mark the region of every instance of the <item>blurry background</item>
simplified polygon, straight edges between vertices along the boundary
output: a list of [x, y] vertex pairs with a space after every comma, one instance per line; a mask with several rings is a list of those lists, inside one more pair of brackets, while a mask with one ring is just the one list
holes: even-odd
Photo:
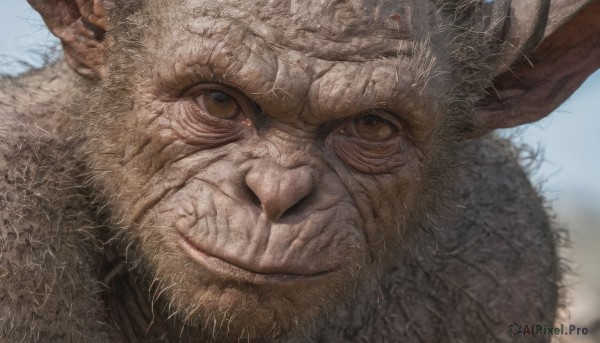
[[[540, 122], [515, 130], [505, 130], [503, 134], [516, 136], [514, 140], [528, 144], [539, 149], [545, 158], [533, 176], [534, 183], [539, 186], [556, 210], [560, 222], [570, 231], [574, 246], [572, 253], [577, 276], [569, 281], [572, 286], [573, 301], [570, 308], [572, 313], [571, 319], [566, 322], [589, 327], [600, 326], [600, 244], [600, 73], [596, 71], [574, 95], [553, 114]], [[0, 74], [14, 75], [30, 67], [44, 65], [49, 48], [57, 46], [56, 40], [47, 31], [38, 15], [30, 9], [26, 1], [0, 1]], [[600, 342], [600, 337], [588, 337], [579, 337], [575, 342]]]

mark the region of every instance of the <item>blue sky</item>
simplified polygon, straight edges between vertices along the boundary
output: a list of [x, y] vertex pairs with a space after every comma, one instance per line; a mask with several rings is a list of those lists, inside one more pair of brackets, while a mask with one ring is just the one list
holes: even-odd
[[[600, 125], [600, 71], [587, 80], [577, 93], [548, 118], [519, 130], [521, 139], [530, 144], [544, 148], [546, 160], [535, 177], [536, 181], [545, 180], [544, 189], [551, 199], [558, 199], [565, 195], [579, 194], [594, 202], [593, 206], [600, 210]], [[26, 1], [5, 1], [0, 2], [0, 71], [11, 72], [19, 66], [13, 62], [18, 59], [39, 64], [40, 58], [31, 47], [45, 47], [52, 38], [44, 28], [41, 19], [29, 7]]]

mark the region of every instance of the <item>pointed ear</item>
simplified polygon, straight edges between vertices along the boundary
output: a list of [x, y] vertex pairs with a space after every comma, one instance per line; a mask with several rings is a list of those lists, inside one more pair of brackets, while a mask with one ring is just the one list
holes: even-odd
[[[524, 45], [519, 53], [527, 57], [517, 59], [515, 54], [508, 54], [504, 62], [510, 69], [497, 68], [492, 88], [487, 90], [487, 97], [481, 101], [475, 114], [473, 131], [469, 136], [476, 137], [497, 128], [507, 128], [539, 120], [552, 112], [570, 96], [583, 82], [592, 73], [600, 67], [600, 0], [552, 0], [547, 17], [515, 18], [517, 27], [522, 24], [517, 21], [525, 19], [525, 26], [532, 21], [545, 24], [543, 34], [536, 33], [539, 37], [538, 41], [532, 40], [530, 44]], [[529, 1], [517, 1], [522, 4]]]
[[40, 13], [50, 31], [61, 40], [66, 60], [75, 71], [86, 78], [101, 78], [105, 69], [105, 53], [108, 43], [105, 36], [107, 31], [108, 21], [104, 0], [28, 0], [31, 6]]

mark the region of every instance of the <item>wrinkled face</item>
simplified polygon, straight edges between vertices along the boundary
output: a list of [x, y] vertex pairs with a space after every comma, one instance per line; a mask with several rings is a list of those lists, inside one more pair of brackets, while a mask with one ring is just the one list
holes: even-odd
[[[155, 278], [154, 288], [190, 321], [223, 322], [221, 330], [235, 336], [274, 336], [305, 325], [332, 308], [402, 246], [402, 242], [427, 209], [423, 209], [426, 177], [433, 159], [431, 151], [441, 117], [437, 98], [444, 86], [442, 79], [430, 77], [443, 71], [445, 56], [434, 51], [426, 41], [433, 11], [424, 4], [414, 8], [411, 1], [365, 1], [335, 2], [309, 1], [201, 1], [171, 2], [149, 1], [144, 18], [139, 13], [141, 51], [128, 60], [127, 75], [113, 73], [111, 83], [96, 90], [96, 105], [88, 115], [99, 127], [88, 135], [92, 170], [103, 170], [97, 177], [112, 209]], [[122, 62], [119, 55], [125, 38], [116, 36], [113, 60]]]

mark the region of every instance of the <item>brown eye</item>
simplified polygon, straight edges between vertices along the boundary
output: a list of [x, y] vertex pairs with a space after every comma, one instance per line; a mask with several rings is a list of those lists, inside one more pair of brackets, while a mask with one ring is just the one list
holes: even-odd
[[377, 115], [366, 115], [354, 120], [350, 125], [348, 129], [349, 133], [365, 140], [378, 142], [387, 140], [393, 137], [397, 131], [393, 124]]
[[209, 91], [201, 94], [194, 99], [199, 108], [209, 115], [217, 118], [231, 120], [235, 119], [241, 114], [241, 108], [235, 99], [226, 93], [219, 91]]

